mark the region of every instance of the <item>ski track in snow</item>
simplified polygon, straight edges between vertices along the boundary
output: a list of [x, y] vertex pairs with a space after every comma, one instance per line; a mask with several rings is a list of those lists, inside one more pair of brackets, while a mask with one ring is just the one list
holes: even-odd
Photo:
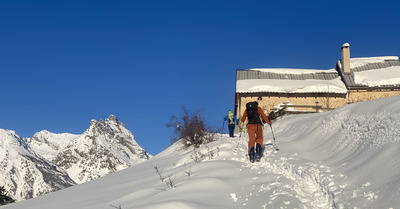
[[294, 166], [300, 163], [291, 163], [301, 160], [297, 153], [286, 156], [277, 157], [277, 153], [271, 144], [264, 144], [264, 152], [260, 162], [250, 163], [248, 159], [247, 146], [247, 139], [243, 137], [238, 142], [238, 147], [233, 149], [234, 155], [232, 159], [243, 163], [241, 170], [249, 169], [256, 175], [249, 180], [249, 186], [252, 187], [252, 192], [247, 194], [233, 193], [231, 195], [235, 202], [237, 208], [250, 208], [252, 202], [262, 203], [263, 208], [333, 208], [343, 208], [344, 206], [335, 202], [335, 195], [340, 193], [346, 185], [337, 185], [334, 181], [345, 178], [343, 174], [336, 174], [332, 173], [329, 167], [311, 162], [306, 162], [301, 166]]

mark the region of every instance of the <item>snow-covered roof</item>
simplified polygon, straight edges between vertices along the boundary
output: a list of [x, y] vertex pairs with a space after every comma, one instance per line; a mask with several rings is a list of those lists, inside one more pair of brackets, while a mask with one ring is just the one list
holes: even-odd
[[250, 70], [263, 72], [267, 72], [279, 74], [295, 74], [297, 75], [302, 74], [306, 74], [325, 73], [336, 73], [336, 70], [334, 69], [325, 70], [307, 69], [303, 69], [285, 68], [255, 68], [251, 69], [248, 70]]
[[336, 70], [335, 69], [325, 70], [296, 69], [280, 68], [255, 68], [257, 69], [243, 70], [237, 70], [236, 92], [239, 93], [327, 93], [346, 94], [347, 90], [345, 85], [340, 79]]
[[278, 93], [333, 93], [346, 94], [347, 90], [344, 84], [339, 78], [331, 80], [317, 80], [313, 79], [303, 80], [293, 80], [271, 79], [258, 79], [238, 80], [236, 87], [236, 92], [241, 93], [255, 93], [259, 92]]
[[347, 94], [347, 89], [358, 88], [385, 88], [400, 87], [400, 62], [398, 56], [383, 56], [379, 57], [350, 58], [350, 62], [351, 74], [344, 74], [341, 66], [341, 62], [338, 61], [338, 69], [321, 70], [311, 69], [270, 68], [256, 68], [245, 70], [237, 70], [236, 77], [236, 92], [239, 93], [326, 93]]
[[356, 84], [363, 85], [371, 87], [388, 86], [395, 85], [399, 85], [400, 83], [400, 66], [393, 66], [387, 68], [370, 70], [366, 71], [354, 72], [354, 81]]
[[373, 57], [355, 58], [351, 58], [350, 61], [351, 74], [344, 74], [340, 61], [338, 61], [338, 67], [344, 82], [350, 88], [363, 88], [367, 87], [370, 88], [393, 87], [400, 87], [400, 62], [398, 56], [383, 56], [381, 57]]
[[382, 63], [383, 63], [388, 60], [399, 60], [399, 57], [397, 56], [382, 56], [380, 57], [373, 57], [355, 58], [351, 58], [350, 61], [350, 68], [352, 68], [361, 67], [369, 64]]

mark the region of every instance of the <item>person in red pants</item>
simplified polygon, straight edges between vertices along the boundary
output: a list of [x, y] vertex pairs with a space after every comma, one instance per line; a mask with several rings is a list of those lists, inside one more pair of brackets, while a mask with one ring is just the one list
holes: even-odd
[[248, 147], [249, 157], [250, 161], [253, 163], [255, 159], [255, 151], [256, 153], [256, 160], [259, 161], [261, 157], [262, 153], [263, 143], [263, 123], [267, 123], [270, 125], [272, 124], [261, 108], [259, 107], [257, 102], [250, 102], [246, 104], [246, 108], [240, 121], [244, 123], [247, 117], [248, 124], [247, 122], [247, 129], [249, 137]]

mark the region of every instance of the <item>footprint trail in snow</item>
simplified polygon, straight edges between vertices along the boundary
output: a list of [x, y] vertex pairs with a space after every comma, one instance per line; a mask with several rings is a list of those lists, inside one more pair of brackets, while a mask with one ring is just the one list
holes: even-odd
[[[242, 193], [239, 191], [234, 194], [236, 206], [238, 208], [252, 208], [262, 203], [264, 208], [342, 208], [344, 206], [335, 202], [335, 195], [341, 192], [345, 185], [341, 185], [337, 186], [336, 181], [345, 177], [341, 174], [333, 174], [329, 167], [311, 162], [304, 161], [304, 163], [298, 163], [303, 160], [298, 154], [289, 154], [282, 151], [278, 152], [271, 146], [265, 144], [264, 155], [260, 162], [250, 163], [247, 156], [247, 141], [244, 139], [238, 141], [238, 147], [233, 149], [235, 157], [233, 159], [243, 163], [240, 171], [250, 170], [251, 174], [247, 179], [248, 185], [251, 189], [250, 193]], [[243, 191], [249, 191], [248, 188], [243, 188]]]

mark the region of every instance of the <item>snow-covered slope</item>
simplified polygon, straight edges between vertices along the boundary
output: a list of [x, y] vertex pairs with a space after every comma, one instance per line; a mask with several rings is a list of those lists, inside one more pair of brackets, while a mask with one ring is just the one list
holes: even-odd
[[82, 135], [75, 135], [66, 133], [62, 134], [56, 134], [45, 131], [38, 132], [28, 141], [32, 148], [52, 163], [66, 170], [72, 179], [78, 183], [83, 183], [103, 176], [116, 171], [121, 170], [144, 161], [148, 159], [148, 155], [145, 153], [144, 149], [139, 146], [135, 140], [133, 135], [113, 114], [108, 118], [100, 121], [92, 120], [88, 129]]
[[281, 151], [276, 152], [271, 145], [271, 128], [264, 127], [264, 156], [259, 163], [249, 163], [247, 159], [247, 137], [244, 133], [234, 138], [224, 136], [216, 136], [218, 140], [196, 149], [183, 150], [178, 143], [146, 162], [86, 183], [71, 187], [36, 198], [3, 207], [1, 209], [20, 208], [57, 209], [72, 208], [98, 209], [121, 208], [164, 208], [257, 208], [397, 208], [400, 202], [400, 132], [398, 124], [400, 123], [400, 96], [348, 105], [330, 112], [284, 117], [273, 124], [277, 145]]
[[18, 201], [38, 196], [74, 185], [75, 183], [65, 172], [57, 169], [36, 153], [30, 149], [29, 145], [23, 140], [13, 131], [0, 129], [0, 177], [1, 181], [0, 186], [4, 186], [9, 195]]

